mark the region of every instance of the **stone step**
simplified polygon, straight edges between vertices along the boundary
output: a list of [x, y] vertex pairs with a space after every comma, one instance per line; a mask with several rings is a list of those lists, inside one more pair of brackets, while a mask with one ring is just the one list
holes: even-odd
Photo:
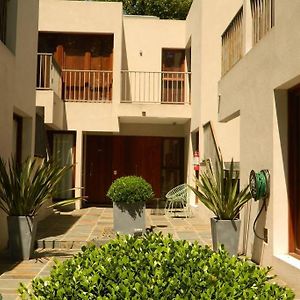
[[76, 250], [80, 250], [82, 246], [84, 246], [88, 244], [89, 243], [94, 243], [97, 245], [102, 245], [110, 241], [110, 239], [106, 239], [102, 238], [104, 239], [86, 240], [58, 240], [52, 239], [54, 240], [48, 239], [40, 239], [36, 241], [36, 248], [39, 249], [59, 249], [72, 250], [70, 249]]

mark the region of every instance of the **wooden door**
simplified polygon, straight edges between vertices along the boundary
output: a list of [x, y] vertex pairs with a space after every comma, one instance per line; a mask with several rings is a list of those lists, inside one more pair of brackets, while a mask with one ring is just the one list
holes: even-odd
[[106, 196], [107, 191], [112, 182], [119, 177], [132, 175], [141, 176], [152, 185], [156, 197], [162, 196], [166, 189], [171, 188], [183, 181], [183, 139], [155, 137], [135, 136], [87, 136], [86, 143], [85, 184], [85, 194], [88, 198], [88, 203], [92, 204], [111, 205], [111, 201]]
[[162, 102], [169, 103], [180, 103], [184, 102], [185, 94], [185, 49], [162, 49], [162, 83], [161, 88]]
[[111, 200], [106, 197], [106, 194], [110, 185], [112, 181], [112, 141], [111, 137], [107, 136], [90, 136], [88, 135], [86, 139], [86, 147], [85, 182], [85, 194], [88, 198], [87, 199], [89, 204], [112, 205]]
[[157, 197], [160, 195], [160, 178], [161, 156], [161, 138], [157, 137], [128, 136], [119, 136], [113, 138], [113, 178], [115, 179], [122, 176], [134, 175], [142, 177], [151, 184]]
[[300, 179], [300, 118], [299, 120], [300, 112], [300, 86], [299, 88], [294, 89], [289, 92], [289, 181], [289, 206], [290, 210], [289, 223], [289, 229], [290, 252], [295, 254], [300, 255], [300, 183], [299, 185]]

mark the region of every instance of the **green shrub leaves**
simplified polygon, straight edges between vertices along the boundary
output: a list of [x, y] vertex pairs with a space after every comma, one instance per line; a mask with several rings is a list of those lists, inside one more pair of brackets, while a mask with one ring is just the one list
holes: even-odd
[[115, 2], [123, 2], [123, 9], [125, 14], [132, 15], [145, 15], [156, 16], [162, 19], [177, 19], [182, 20], [186, 19], [188, 13], [193, 0], [94, 0], [92, 1]]
[[125, 176], [117, 179], [112, 183], [106, 195], [114, 202], [119, 203], [131, 203], [142, 202], [150, 199], [153, 197], [153, 193], [152, 186], [141, 177], [135, 176]]
[[120, 237], [99, 248], [92, 246], [84, 247], [81, 252], [74, 257], [62, 263], [57, 262], [48, 278], [43, 279], [39, 278], [32, 281], [32, 291], [22, 285], [20, 292], [23, 299], [84, 299], [88, 300], [97, 299], [151, 299], [155, 300], [166, 299], [250, 299], [293, 299], [294, 295], [290, 289], [279, 286], [270, 282], [269, 269], [263, 269], [248, 261], [229, 256], [222, 248], [218, 253], [213, 252], [209, 247], [205, 247], [185, 241], [174, 241], [171, 236], [165, 237], [160, 234], [149, 234], [141, 238], [137, 238], [128, 236]]

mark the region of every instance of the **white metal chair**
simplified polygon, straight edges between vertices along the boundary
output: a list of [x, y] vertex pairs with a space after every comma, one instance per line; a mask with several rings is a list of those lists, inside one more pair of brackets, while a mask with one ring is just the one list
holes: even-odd
[[191, 208], [189, 204], [188, 197], [188, 193], [189, 189], [187, 184], [181, 184], [173, 188], [167, 193], [165, 197], [166, 197], [165, 214], [167, 215], [174, 214], [175, 217], [177, 212], [182, 212], [183, 214], [186, 218], [190, 216], [191, 214]]

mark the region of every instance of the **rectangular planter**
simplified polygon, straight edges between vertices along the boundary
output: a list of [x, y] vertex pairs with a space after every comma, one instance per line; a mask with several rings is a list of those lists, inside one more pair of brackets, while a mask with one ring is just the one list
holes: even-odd
[[218, 250], [219, 246], [223, 244], [225, 248], [229, 253], [231, 255], [237, 255], [238, 249], [241, 221], [239, 220], [219, 220], [215, 218], [211, 218], [211, 231], [213, 243], [213, 250], [216, 251]]
[[23, 216], [8, 216], [7, 219], [8, 226], [9, 240], [8, 245], [11, 258], [17, 260], [27, 260], [31, 258], [34, 250], [34, 246], [36, 233], [36, 223], [33, 217]]
[[124, 234], [133, 234], [140, 231], [145, 232], [145, 202], [139, 202], [135, 203], [113, 203], [113, 209], [114, 231]]

